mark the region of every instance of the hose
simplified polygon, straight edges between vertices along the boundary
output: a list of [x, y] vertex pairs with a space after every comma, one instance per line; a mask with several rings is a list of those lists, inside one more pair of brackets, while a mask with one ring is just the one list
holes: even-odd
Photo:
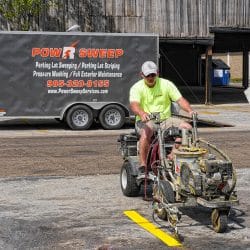
[[147, 196], [147, 177], [148, 173], [147, 164], [145, 167], [145, 171], [144, 186], [144, 196], [143, 200], [147, 201], [151, 201], [152, 199], [151, 198]]

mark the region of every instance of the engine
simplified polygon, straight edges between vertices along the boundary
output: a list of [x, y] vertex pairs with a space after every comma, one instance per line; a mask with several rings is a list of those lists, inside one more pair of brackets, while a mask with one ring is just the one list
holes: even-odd
[[212, 196], [210, 197], [226, 194], [230, 191], [230, 187], [228, 182], [233, 179], [233, 170], [232, 163], [227, 161], [221, 160], [211, 159], [213, 160], [205, 159], [200, 162], [200, 167], [203, 178], [203, 195], [206, 196]]
[[203, 157], [201, 152], [191, 152], [187, 153], [178, 151], [176, 159], [175, 173], [182, 193], [185, 194], [192, 194], [192, 195], [205, 197], [207, 199], [211, 199], [219, 197], [228, 194], [230, 191], [230, 187], [229, 182], [233, 177], [233, 170], [232, 163], [224, 160], [220, 160], [213, 158], [208, 159]]

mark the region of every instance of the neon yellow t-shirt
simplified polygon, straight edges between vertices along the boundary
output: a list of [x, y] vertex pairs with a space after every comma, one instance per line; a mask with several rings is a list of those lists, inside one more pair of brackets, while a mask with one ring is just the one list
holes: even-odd
[[[148, 113], [159, 112], [161, 113], [161, 121], [171, 117], [171, 102], [176, 102], [179, 98], [183, 97], [177, 88], [171, 81], [161, 78], [157, 77], [155, 87], [150, 88], [146, 85], [143, 79], [137, 82], [131, 87], [129, 99], [130, 103], [133, 102], [138, 102], [143, 110]], [[136, 121], [140, 120], [140, 116], [136, 116]]]

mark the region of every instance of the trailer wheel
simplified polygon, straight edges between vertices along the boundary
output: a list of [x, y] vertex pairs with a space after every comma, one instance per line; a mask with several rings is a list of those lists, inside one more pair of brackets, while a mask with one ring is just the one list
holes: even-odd
[[66, 116], [66, 121], [69, 127], [73, 130], [86, 130], [92, 125], [93, 121], [93, 114], [90, 108], [84, 105], [76, 105], [69, 109]]
[[108, 105], [102, 109], [99, 115], [99, 121], [103, 128], [106, 129], [119, 129], [124, 125], [125, 121], [125, 113], [123, 109], [123, 108], [118, 105]]
[[127, 161], [125, 161], [121, 169], [120, 176], [120, 182], [122, 191], [125, 196], [131, 197], [135, 197], [139, 195], [140, 190], [140, 186], [138, 186], [136, 180], [136, 176], [132, 175], [132, 168], [131, 164]]
[[228, 219], [228, 213], [225, 211], [219, 211], [218, 209], [214, 209], [212, 212], [211, 217], [212, 224], [214, 231], [218, 233], [222, 233], [226, 231], [227, 227]]

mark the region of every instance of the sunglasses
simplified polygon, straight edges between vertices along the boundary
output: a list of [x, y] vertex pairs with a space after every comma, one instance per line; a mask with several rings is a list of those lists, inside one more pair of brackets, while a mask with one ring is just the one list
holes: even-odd
[[157, 74], [151, 73], [153, 74], [150, 74], [144, 77], [146, 77], [147, 78], [152, 77], [152, 78], [157, 76], [155, 75]]

